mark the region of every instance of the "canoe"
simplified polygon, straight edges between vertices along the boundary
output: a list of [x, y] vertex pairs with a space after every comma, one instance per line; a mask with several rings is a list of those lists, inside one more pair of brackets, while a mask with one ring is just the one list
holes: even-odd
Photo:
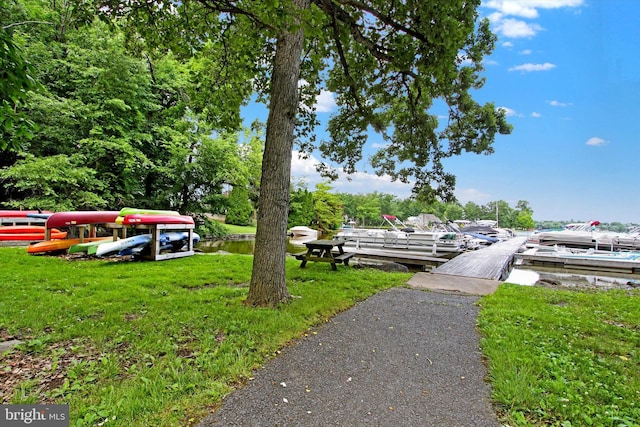
[[[74, 238], [72, 239], [61, 239], [49, 240], [32, 244], [27, 247], [27, 252], [32, 254], [35, 253], [42, 253], [64, 251], [75, 245], [80, 244], [80, 238]], [[111, 238], [102, 238], [85, 238], [84, 241], [87, 242], [94, 240], [101, 239], [113, 239]]]
[[159, 210], [145, 209], [131, 208], [125, 207], [120, 210], [119, 216], [123, 217], [127, 215], [141, 214], [150, 215], [164, 215], [177, 216], [181, 214], [177, 211], [165, 210]]
[[146, 225], [169, 224], [176, 224], [193, 225], [194, 221], [192, 217], [185, 215], [171, 215], [149, 214], [130, 214], [124, 216], [123, 224], [128, 225]]
[[114, 223], [116, 219], [119, 215], [119, 211], [70, 211], [68, 212], [59, 212], [55, 213], [48, 218], [46, 225], [48, 228], [74, 225], [82, 225], [108, 223]]
[[30, 214], [53, 214], [49, 211], [27, 210], [0, 210], [0, 217], [13, 218], [26, 218]]
[[[44, 240], [45, 231], [43, 226], [4, 226], [0, 228], [0, 241], [29, 241]], [[63, 239], [67, 237], [67, 232], [64, 232], [57, 229], [51, 229], [51, 239]]]
[[44, 234], [45, 230], [45, 226], [35, 225], [17, 225], [13, 226], [0, 226], [0, 234], [21, 234], [36, 233], [40, 233]]
[[102, 243], [108, 242], [109, 241], [113, 241], [113, 237], [100, 237], [98, 238], [94, 238], [84, 239], [84, 243], [77, 243], [70, 246], [68, 252], [69, 254], [78, 253], [87, 253], [90, 247], [95, 247]]
[[90, 247], [87, 252], [89, 254], [94, 254], [97, 256], [105, 256], [117, 253], [125, 249], [146, 245], [151, 241], [152, 237], [150, 234], [145, 234], [134, 236], [128, 238], [110, 242], [104, 242], [95, 247]]

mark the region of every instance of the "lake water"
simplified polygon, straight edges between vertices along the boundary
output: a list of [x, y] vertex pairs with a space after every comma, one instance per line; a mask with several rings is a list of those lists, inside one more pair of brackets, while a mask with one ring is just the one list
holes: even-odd
[[[214, 253], [219, 252], [223, 253], [246, 254], [253, 254], [255, 245], [255, 239], [235, 240], [200, 241], [194, 248], [205, 253]], [[287, 252], [292, 253], [303, 252], [305, 249], [303, 242], [291, 239], [287, 239]]]

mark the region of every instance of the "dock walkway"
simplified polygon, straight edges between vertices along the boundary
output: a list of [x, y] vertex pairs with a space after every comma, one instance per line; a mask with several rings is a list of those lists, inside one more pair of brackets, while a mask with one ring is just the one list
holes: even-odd
[[442, 265], [432, 270], [432, 273], [448, 275], [462, 276], [482, 279], [497, 280], [503, 280], [508, 277], [509, 271], [514, 259], [514, 255], [518, 250], [526, 241], [526, 237], [514, 237], [514, 238], [494, 244], [490, 246], [476, 251], [463, 253]]

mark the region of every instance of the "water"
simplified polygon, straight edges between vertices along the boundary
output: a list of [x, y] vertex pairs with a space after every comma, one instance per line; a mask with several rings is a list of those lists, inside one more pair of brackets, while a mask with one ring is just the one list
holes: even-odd
[[520, 269], [514, 268], [505, 282], [528, 286], [532, 286], [537, 284], [550, 287], [558, 287], [586, 289], [630, 289], [640, 287], [640, 279], [633, 277], [608, 276], [604, 275], [571, 273], [560, 270], [556, 271], [539, 271]]
[[[255, 239], [249, 239], [235, 240], [208, 240], [199, 242], [194, 248], [205, 253], [214, 253], [218, 252], [222, 253], [245, 254], [253, 254], [255, 245]], [[293, 239], [287, 239], [287, 252], [292, 253], [301, 252], [305, 250], [304, 244], [300, 241], [296, 241]]]

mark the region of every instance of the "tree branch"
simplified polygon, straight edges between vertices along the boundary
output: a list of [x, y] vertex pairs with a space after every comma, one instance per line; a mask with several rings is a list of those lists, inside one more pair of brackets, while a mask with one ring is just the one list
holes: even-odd
[[2, 27], [2, 30], [6, 30], [13, 27], [18, 26], [30, 24], [38, 24], [53, 25], [55, 24], [51, 22], [41, 21], [22, 21], [24, 22], [19, 22], [10, 24]]

